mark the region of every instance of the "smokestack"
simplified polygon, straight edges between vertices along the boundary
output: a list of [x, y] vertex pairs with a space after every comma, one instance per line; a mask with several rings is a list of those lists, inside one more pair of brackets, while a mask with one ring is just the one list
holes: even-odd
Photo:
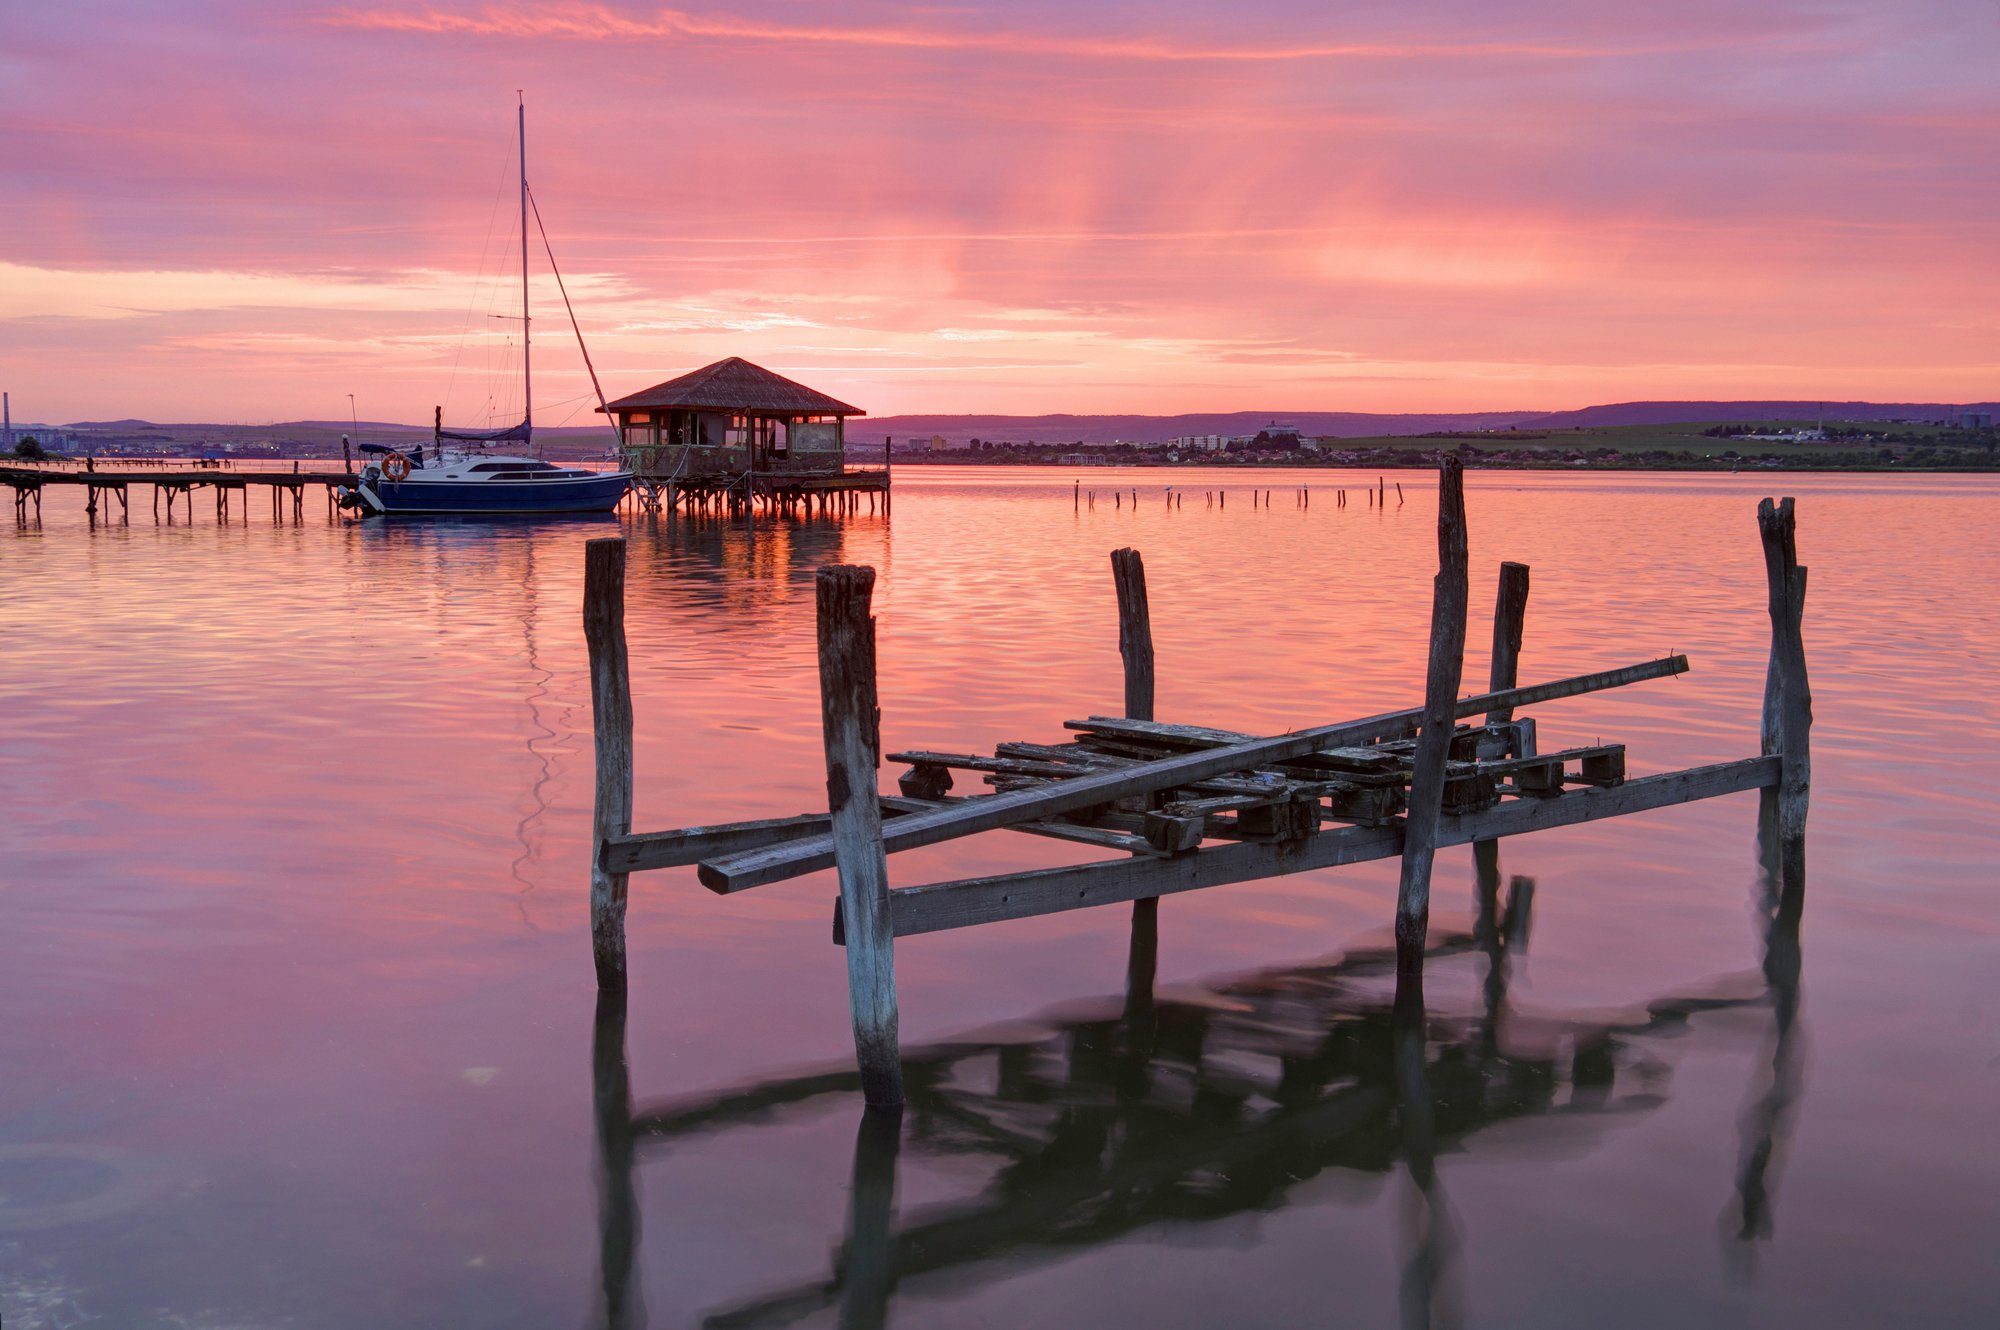
[[10, 454], [15, 446], [11, 424], [11, 402], [9, 393], [0, 392], [0, 441], [0, 447]]

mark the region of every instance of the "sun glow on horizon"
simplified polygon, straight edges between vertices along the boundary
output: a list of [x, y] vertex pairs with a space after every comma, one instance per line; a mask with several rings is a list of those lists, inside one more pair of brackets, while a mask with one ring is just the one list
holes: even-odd
[[[175, 11], [105, 0], [88, 17], [24, 11], [7, 19], [21, 75], [0, 89], [9, 137], [10, 236], [0, 247], [0, 345], [17, 407], [49, 421], [112, 416], [236, 420], [321, 416], [361, 392], [376, 416], [414, 420], [515, 333], [487, 317], [509, 279], [512, 89], [529, 88], [529, 173], [607, 390], [623, 391], [733, 353], [815, 381], [872, 412], [1556, 409], [1607, 400], [1749, 397], [1966, 401], [1995, 397], [2000, 178], [1984, 167], [2000, 112], [1989, 70], [2000, 43], [1973, 3], [1697, 6], [1643, 15], [1546, 0], [1507, 10], [1452, 0], [1418, 18], [1368, 7], [1259, 3], [1224, 24], [1203, 6], [1114, 4], [1088, 11], [1036, 2], [921, 12], [860, 0], [700, 8], [610, 4], [357, 4], [286, 18], [239, 0], [207, 0]], [[534, 255], [538, 396], [554, 403], [588, 391], [552, 279]], [[89, 100], [54, 95], [100, 64]]]

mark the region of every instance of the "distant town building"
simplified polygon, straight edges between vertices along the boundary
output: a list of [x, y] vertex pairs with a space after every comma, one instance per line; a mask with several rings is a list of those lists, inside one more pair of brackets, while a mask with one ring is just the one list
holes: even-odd
[[1171, 446], [1190, 451], [1224, 451], [1235, 437], [1219, 434], [1204, 434], [1200, 435], [1177, 436], [1169, 441]]

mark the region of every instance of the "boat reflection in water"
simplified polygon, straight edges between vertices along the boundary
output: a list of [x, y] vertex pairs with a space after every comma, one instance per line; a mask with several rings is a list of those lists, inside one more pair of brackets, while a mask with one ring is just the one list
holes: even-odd
[[[1666, 1103], [1672, 1069], [1655, 1048], [1701, 1012], [1768, 1005], [1775, 1015], [1772, 1054], [1745, 1118], [1736, 1193], [1724, 1223], [1733, 1248], [1770, 1233], [1772, 1178], [1801, 1088], [1797, 912], [1760, 887], [1765, 966], [1615, 1014], [1569, 1019], [1525, 1015], [1509, 1008], [1508, 975], [1527, 948], [1534, 882], [1516, 877], [1502, 899], [1493, 847], [1478, 847], [1478, 915], [1471, 933], [1433, 935], [1432, 967], [1469, 957], [1487, 970], [1479, 998], [1460, 1014], [1425, 1007], [1420, 979], [1396, 988], [1393, 945], [1155, 995], [1150, 955], [1135, 955], [1126, 996], [999, 1037], [904, 1050], [904, 1114], [864, 1110], [855, 1146], [847, 1233], [828, 1270], [705, 1316], [708, 1327], [779, 1326], [837, 1311], [841, 1326], [882, 1326], [899, 1284], [929, 1276], [996, 1277], [1164, 1223], [1186, 1226], [1284, 1207], [1293, 1189], [1327, 1170], [1406, 1177], [1399, 1299], [1405, 1326], [1458, 1323], [1457, 1226], [1435, 1170], [1439, 1152], [1477, 1152], [1482, 1129], [1538, 1121], [1564, 1141], [1587, 1145], [1594, 1133]], [[645, 1324], [635, 1272], [640, 1239], [634, 1167], [649, 1146], [771, 1124], [805, 1104], [859, 1100], [856, 1070], [831, 1070], [633, 1110], [626, 1064], [624, 997], [600, 997], [594, 1059], [601, 1205], [599, 1323], [618, 1328]], [[902, 1150], [990, 1165], [989, 1181], [969, 1198], [897, 1215], [893, 1201]]]

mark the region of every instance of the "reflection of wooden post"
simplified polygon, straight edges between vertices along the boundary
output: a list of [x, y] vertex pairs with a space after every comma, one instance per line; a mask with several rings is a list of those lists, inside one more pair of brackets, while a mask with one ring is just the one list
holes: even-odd
[[1426, 1026], [1421, 970], [1399, 969], [1392, 1014], [1392, 1055], [1399, 1148], [1410, 1183], [1409, 1209], [1404, 1222], [1406, 1235], [1399, 1290], [1401, 1325], [1422, 1326], [1456, 1321], [1440, 1312], [1451, 1308], [1455, 1246], [1450, 1210], [1437, 1180], [1436, 1163], [1437, 1146], [1436, 1101], [1428, 1076]]
[[816, 583], [819, 650], [828, 793], [843, 914], [853, 1027], [865, 1098], [872, 1107], [898, 1107], [902, 1102], [892, 930], [885, 852], [882, 844], [878, 787], [880, 745], [874, 621], [870, 613], [875, 570], [864, 566], [831, 565], [820, 568]]
[[623, 989], [626, 979], [625, 919], [627, 896], [627, 875], [606, 870], [603, 857], [606, 840], [630, 832], [633, 795], [633, 718], [624, 619], [626, 551], [622, 537], [587, 541], [584, 598], [584, 624], [590, 664], [596, 774], [591, 877], [592, 941], [599, 987]]
[[[1124, 709], [1127, 719], [1155, 720], [1155, 666], [1148, 597], [1142, 558], [1138, 550], [1128, 547], [1113, 551], [1111, 557], [1119, 611], [1119, 646], [1124, 669]], [[1134, 901], [1127, 978], [1128, 1004], [1140, 999], [1150, 1002], [1156, 970], [1158, 897], [1146, 897]]]
[[1438, 531], [1440, 569], [1435, 579], [1425, 711], [1415, 751], [1407, 813], [1395, 929], [1399, 972], [1421, 968], [1427, 932], [1430, 880], [1461, 673], [1467, 609], [1467, 550], [1461, 462], [1449, 453], [1440, 460]]
[[1781, 758], [1781, 780], [1775, 797], [1784, 913], [1794, 916], [1802, 905], [1804, 882], [1804, 837], [1809, 803], [1811, 696], [1802, 642], [1802, 617], [1808, 571], [1796, 561], [1794, 501], [1788, 497], [1776, 504], [1766, 497], [1759, 506], [1758, 517], [1766, 565], [1772, 638], [1767, 674], [1762, 729], [1763, 751]]
[[622, 988], [600, 988], [597, 999], [593, 1043], [593, 1105], [598, 1153], [600, 1315], [596, 1322], [611, 1330], [644, 1325], [643, 1301], [634, 1277], [640, 1226], [635, 1173], [635, 1146], [626, 1041], [627, 996]]
[[895, 1184], [901, 1132], [901, 1113], [871, 1108], [865, 1110], [857, 1134], [851, 1186], [847, 1245], [841, 1279], [844, 1286], [839, 1324], [843, 1330], [879, 1330], [888, 1323], [886, 1313], [894, 1278], [890, 1257]]

